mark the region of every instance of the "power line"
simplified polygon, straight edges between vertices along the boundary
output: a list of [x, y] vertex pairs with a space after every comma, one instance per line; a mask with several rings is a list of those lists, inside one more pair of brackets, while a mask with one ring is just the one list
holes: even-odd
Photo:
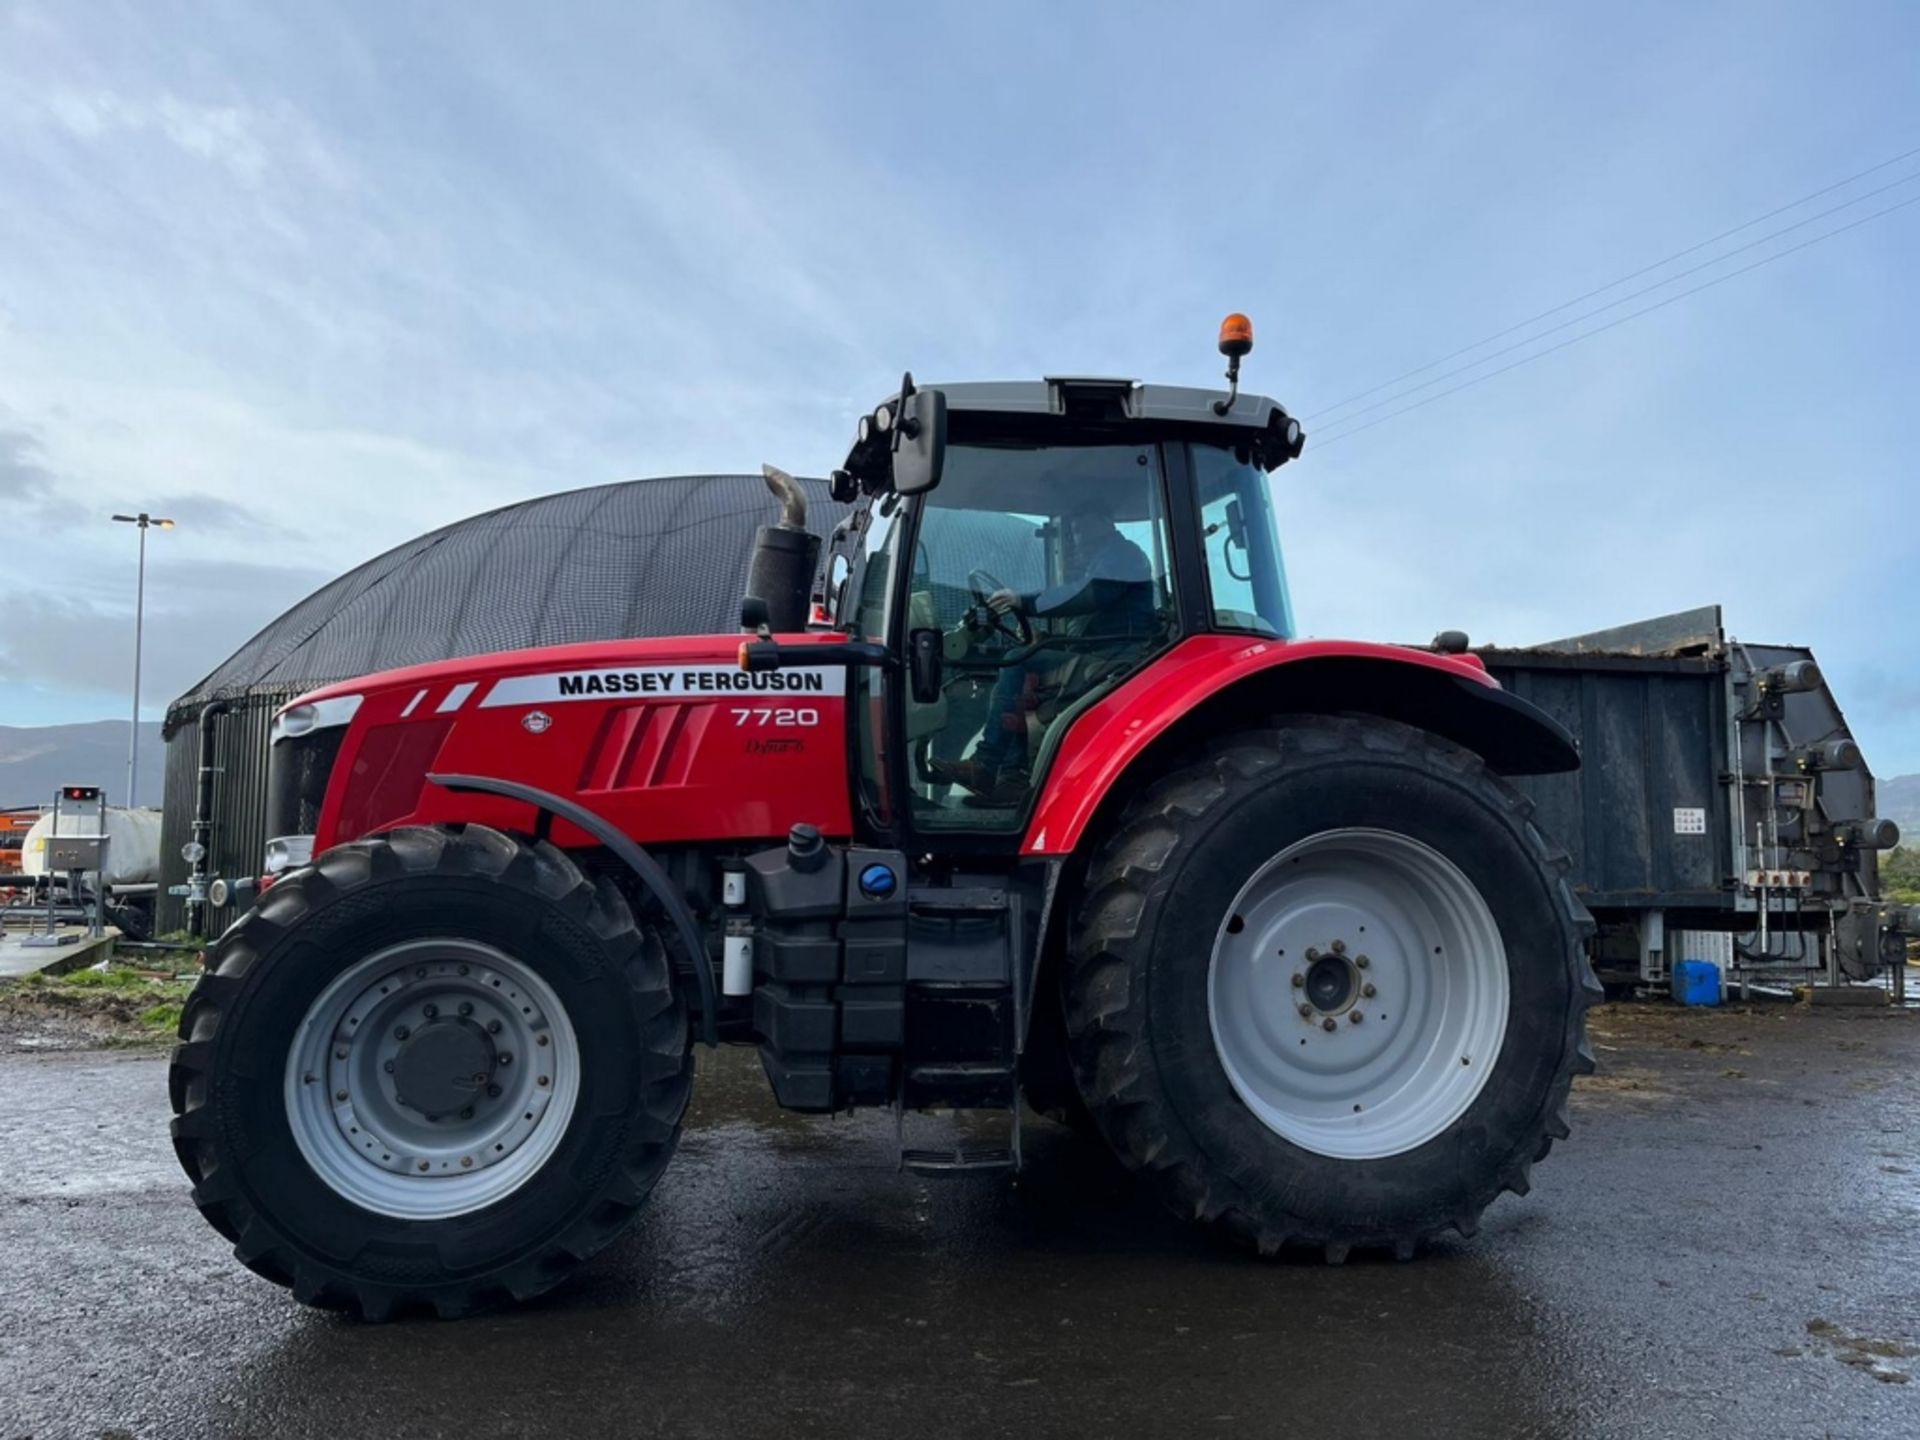
[[1317, 441], [1314, 448], [1320, 449], [1477, 385], [1693, 295], [1919, 202], [1919, 194], [1827, 231], [1635, 311], [1630, 312], [1541, 350], [1524, 356], [1496, 369], [1376, 418]]
[[1920, 154], [1919, 146], [1837, 181], [1643, 267], [1441, 357], [1340, 400], [1305, 418], [1318, 420], [1350, 404], [1391, 387], [1552, 316], [1685, 257], [1889, 167]]
[[[1920, 170], [1857, 197], [1780, 228], [1646, 286], [1609, 301], [1552, 326], [1406, 388], [1328, 423], [1342, 425], [1395, 403], [1432, 386], [1531, 345], [1589, 319], [1661, 289], [1766, 244], [1778, 238], [1920, 178]], [[1306, 418], [1316, 420], [1328, 412]]]

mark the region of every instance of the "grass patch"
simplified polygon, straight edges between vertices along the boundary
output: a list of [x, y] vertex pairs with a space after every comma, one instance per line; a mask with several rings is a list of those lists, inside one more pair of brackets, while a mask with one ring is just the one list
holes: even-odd
[[116, 967], [105, 970], [83, 969], [53, 978], [57, 984], [83, 989], [133, 990], [151, 982], [130, 968]]
[[177, 1034], [183, 1007], [182, 1002], [170, 1002], [155, 1005], [141, 1012], [137, 1022], [144, 1028], [169, 1037]]

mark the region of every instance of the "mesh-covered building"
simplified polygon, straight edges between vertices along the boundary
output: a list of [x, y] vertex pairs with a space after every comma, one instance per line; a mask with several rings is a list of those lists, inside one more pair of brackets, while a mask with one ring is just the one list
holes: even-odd
[[[171, 931], [185, 924], [184, 901], [165, 892], [188, 879], [181, 848], [192, 838], [204, 728], [213, 766], [208, 867], [211, 876], [256, 875], [265, 841], [267, 738], [272, 715], [292, 698], [321, 684], [406, 665], [514, 648], [616, 638], [734, 631], [756, 528], [778, 518], [778, 507], [759, 475], [706, 475], [637, 480], [544, 496], [471, 517], [412, 540], [339, 577], [275, 619], [168, 708], [163, 734], [167, 746], [159, 927]], [[811, 529], [825, 537], [847, 509], [829, 499], [825, 480], [804, 480]], [[216, 932], [232, 917], [222, 907], [209, 907], [205, 927]]]

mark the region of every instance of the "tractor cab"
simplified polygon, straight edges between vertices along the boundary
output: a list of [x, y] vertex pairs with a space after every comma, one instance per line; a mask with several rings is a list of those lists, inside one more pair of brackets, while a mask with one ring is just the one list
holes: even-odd
[[[857, 507], [836, 535], [825, 565], [827, 624], [855, 646], [850, 691], [857, 809], [871, 834], [903, 845], [916, 836], [932, 849], [1011, 849], [1028, 817], [1033, 799], [1074, 719], [1183, 638], [1212, 631], [1283, 640], [1294, 630], [1268, 473], [1301, 452], [1301, 428], [1276, 402], [1260, 397], [1087, 378], [915, 388], [909, 376], [898, 393], [864, 418], [834, 490]], [[750, 666], [778, 664], [777, 641], [748, 645]]]

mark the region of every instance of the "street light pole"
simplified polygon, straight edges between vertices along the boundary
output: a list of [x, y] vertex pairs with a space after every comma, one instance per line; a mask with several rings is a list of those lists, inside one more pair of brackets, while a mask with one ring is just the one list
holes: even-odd
[[167, 529], [175, 528], [173, 519], [154, 517], [145, 511], [134, 515], [115, 514], [113, 521], [137, 525], [139, 533], [136, 597], [136, 629], [133, 673], [131, 729], [129, 747], [127, 804], [130, 809], [137, 805], [138, 731], [140, 720], [140, 702], [144, 609], [144, 577], [146, 533], [151, 526]]

